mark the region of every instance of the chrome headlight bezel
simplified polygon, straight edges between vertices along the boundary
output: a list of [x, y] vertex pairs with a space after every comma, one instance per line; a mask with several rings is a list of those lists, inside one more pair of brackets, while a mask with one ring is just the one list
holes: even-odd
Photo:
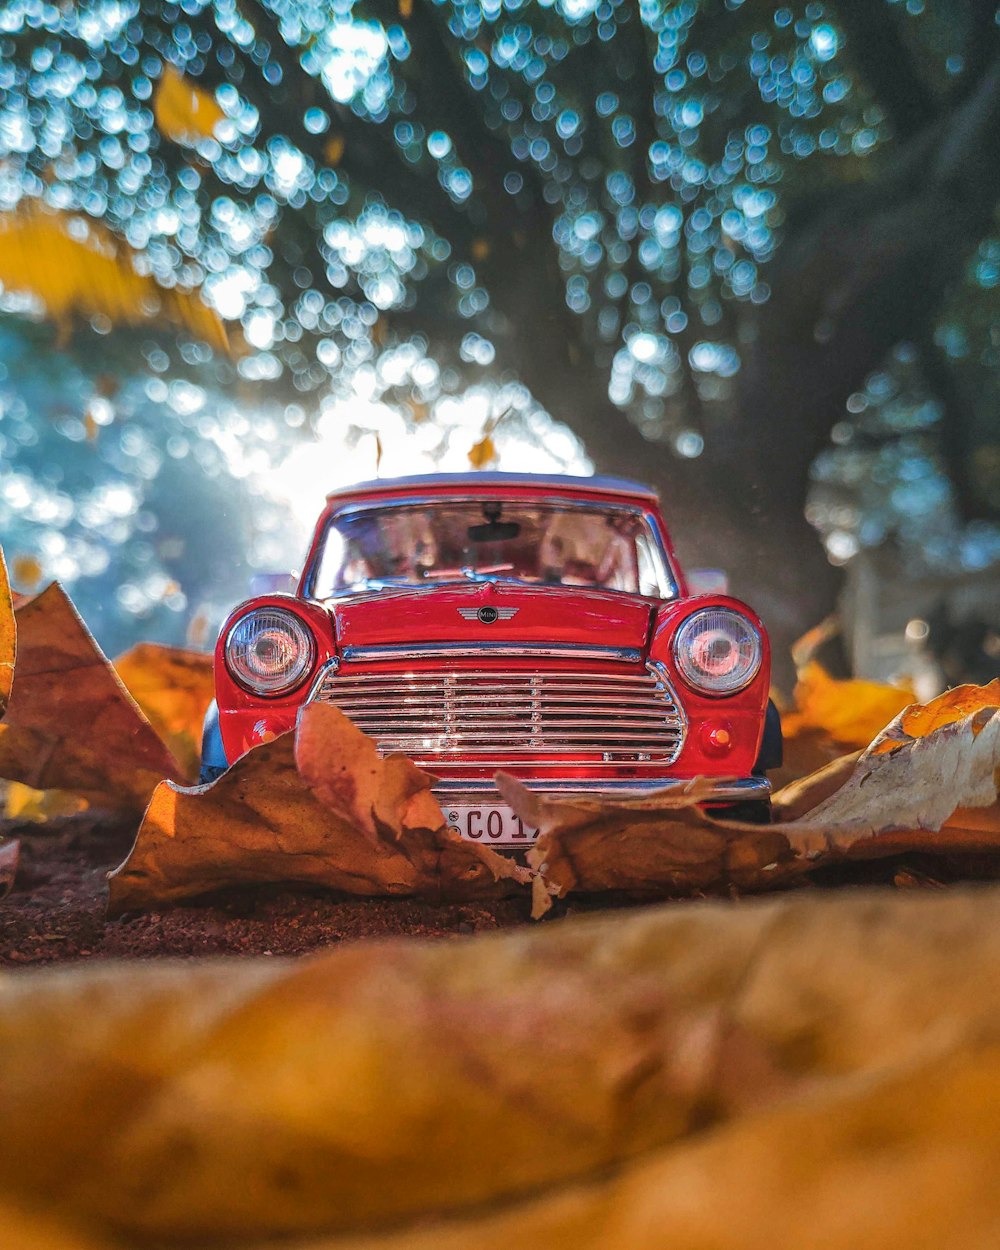
[[[241, 688], [258, 697], [272, 697], [289, 693], [303, 684], [313, 670], [316, 656], [316, 643], [312, 632], [300, 616], [288, 609], [275, 605], [262, 605], [251, 609], [239, 617], [227, 632], [224, 648], [226, 669], [232, 678]], [[270, 661], [273, 672], [267, 673], [268, 660], [254, 649], [266, 636], [272, 645], [286, 648], [286, 656]]]
[[[719, 605], [699, 609], [686, 618], [677, 631], [673, 643], [673, 656], [676, 670], [685, 683], [698, 693], [716, 697], [736, 694], [745, 689], [756, 678], [763, 662], [764, 648], [761, 630], [744, 614], [729, 606]], [[722, 643], [729, 645], [722, 651]]]

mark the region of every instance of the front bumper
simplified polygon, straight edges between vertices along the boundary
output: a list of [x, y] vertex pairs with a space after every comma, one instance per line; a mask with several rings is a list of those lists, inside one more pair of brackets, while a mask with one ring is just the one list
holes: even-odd
[[[654, 792], [675, 793], [682, 791], [692, 779], [671, 777], [638, 780], [580, 779], [560, 779], [538, 778], [521, 781], [529, 789], [551, 795], [604, 794], [613, 799], [645, 797]], [[772, 790], [771, 782], [763, 777], [719, 779], [700, 806], [769, 800]], [[501, 798], [493, 781], [468, 779], [437, 780], [432, 791], [442, 802], [456, 801], [465, 796], [472, 798], [495, 797], [499, 803]]]

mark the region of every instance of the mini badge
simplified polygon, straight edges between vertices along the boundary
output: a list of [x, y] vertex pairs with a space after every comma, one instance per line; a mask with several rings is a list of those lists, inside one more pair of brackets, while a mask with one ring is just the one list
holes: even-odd
[[512, 619], [520, 609], [513, 607], [502, 607], [498, 608], [491, 605], [487, 605], [477, 609], [468, 607], [457, 608], [459, 613], [466, 621], [478, 620], [484, 624], [492, 624], [498, 620], [505, 621]]

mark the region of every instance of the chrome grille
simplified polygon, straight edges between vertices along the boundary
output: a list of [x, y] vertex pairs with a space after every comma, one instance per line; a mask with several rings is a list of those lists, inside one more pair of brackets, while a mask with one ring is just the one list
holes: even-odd
[[641, 671], [578, 672], [546, 668], [491, 670], [454, 668], [404, 672], [328, 670], [312, 698], [336, 705], [378, 743], [382, 753], [399, 751], [426, 765], [467, 761], [498, 763], [528, 758], [532, 764], [565, 764], [573, 760], [609, 765], [640, 763], [670, 764], [683, 745], [684, 718], [662, 668], [651, 664]]

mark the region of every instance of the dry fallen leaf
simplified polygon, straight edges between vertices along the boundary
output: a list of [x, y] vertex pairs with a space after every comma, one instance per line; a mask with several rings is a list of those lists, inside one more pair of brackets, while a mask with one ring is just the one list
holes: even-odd
[[16, 626], [11, 593], [2, 547], [0, 547], [0, 718], [4, 715], [11, 692], [16, 652]]
[[110, 877], [110, 906], [113, 912], [147, 907], [232, 886], [269, 882], [310, 885], [362, 895], [419, 895], [454, 898], [496, 896], [527, 880], [527, 871], [491, 850], [465, 841], [447, 830], [441, 810], [429, 792], [432, 779], [401, 755], [379, 761], [374, 744], [335, 707], [315, 703], [303, 710], [295, 740], [287, 734], [248, 753], [212, 785], [186, 790], [165, 782], [156, 789], [129, 857]]
[[875, 753], [889, 752], [982, 710], [1000, 706], [1000, 677], [985, 685], [962, 685], [951, 689], [925, 705], [910, 704], [878, 737], [872, 748]]
[[[542, 915], [552, 899], [572, 891], [625, 890], [677, 895], [707, 890], [773, 888], [840, 857], [874, 858], [911, 851], [1000, 851], [1000, 821], [946, 825], [958, 808], [989, 809], [996, 803], [1000, 756], [1000, 686], [992, 685], [942, 696], [918, 712], [911, 708], [899, 715], [856, 760], [849, 772], [842, 768], [804, 784], [790, 796], [789, 806], [805, 812], [798, 818], [767, 826], [718, 821], [691, 805], [704, 798], [704, 787], [696, 781], [682, 795], [669, 792], [637, 798], [546, 797], [534, 793], [510, 776], [497, 774], [501, 793], [524, 820], [542, 830], [537, 844], [529, 853], [529, 862], [537, 871], [534, 914]], [[931, 728], [923, 738], [905, 732], [904, 726]], [[820, 789], [827, 796], [814, 802]]]
[[847, 1087], [840, 1086], [736, 1120], [673, 1147], [661, 1149], [609, 1175], [469, 1217], [379, 1237], [323, 1238], [283, 1244], [285, 1250], [507, 1250], [513, 1246], [536, 1250], [773, 1250], [775, 1246], [840, 1250], [995, 1250], [1000, 1234], [1000, 1047], [980, 1044], [966, 1050], [930, 1055], [917, 1065]]
[[181, 765], [186, 780], [197, 780], [200, 760], [202, 727], [206, 711], [214, 695], [213, 659], [209, 654], [143, 642], [113, 661], [116, 672], [146, 717]]
[[772, 809], [774, 819], [780, 822], [798, 819], [837, 791], [849, 779], [862, 752], [856, 751], [837, 758], [805, 776], [786, 784], [772, 796]]
[[180, 768], [122, 685], [60, 586], [55, 584], [17, 609], [18, 644], [16, 675], [6, 716], [0, 727], [0, 776], [40, 790], [62, 789], [107, 806], [141, 811], [161, 778], [181, 776]]
[[[114, 965], [0, 975], [0, 1188], [14, 1199], [139, 1243], [185, 1240], [206, 1249], [236, 1237], [242, 1247], [285, 1233], [326, 1233], [313, 1250], [534, 1246], [557, 1249], [773, 1247], [776, 1227], [791, 1228], [789, 1246], [832, 1247], [979, 1245], [960, 1239], [996, 1201], [999, 1162], [1000, 889], [926, 893], [787, 896], [764, 904], [675, 906], [451, 942], [392, 941], [341, 946], [306, 960]], [[417, 1229], [373, 1242], [331, 1241], [334, 1233], [417, 1220]], [[923, 1241], [904, 1194], [919, 1180], [913, 1200], [930, 1225]], [[451, 1226], [428, 1227], [429, 1218], [459, 1215]], [[950, 1219], [957, 1240], [934, 1240]], [[963, 1197], [971, 1223], [949, 1205]]]

